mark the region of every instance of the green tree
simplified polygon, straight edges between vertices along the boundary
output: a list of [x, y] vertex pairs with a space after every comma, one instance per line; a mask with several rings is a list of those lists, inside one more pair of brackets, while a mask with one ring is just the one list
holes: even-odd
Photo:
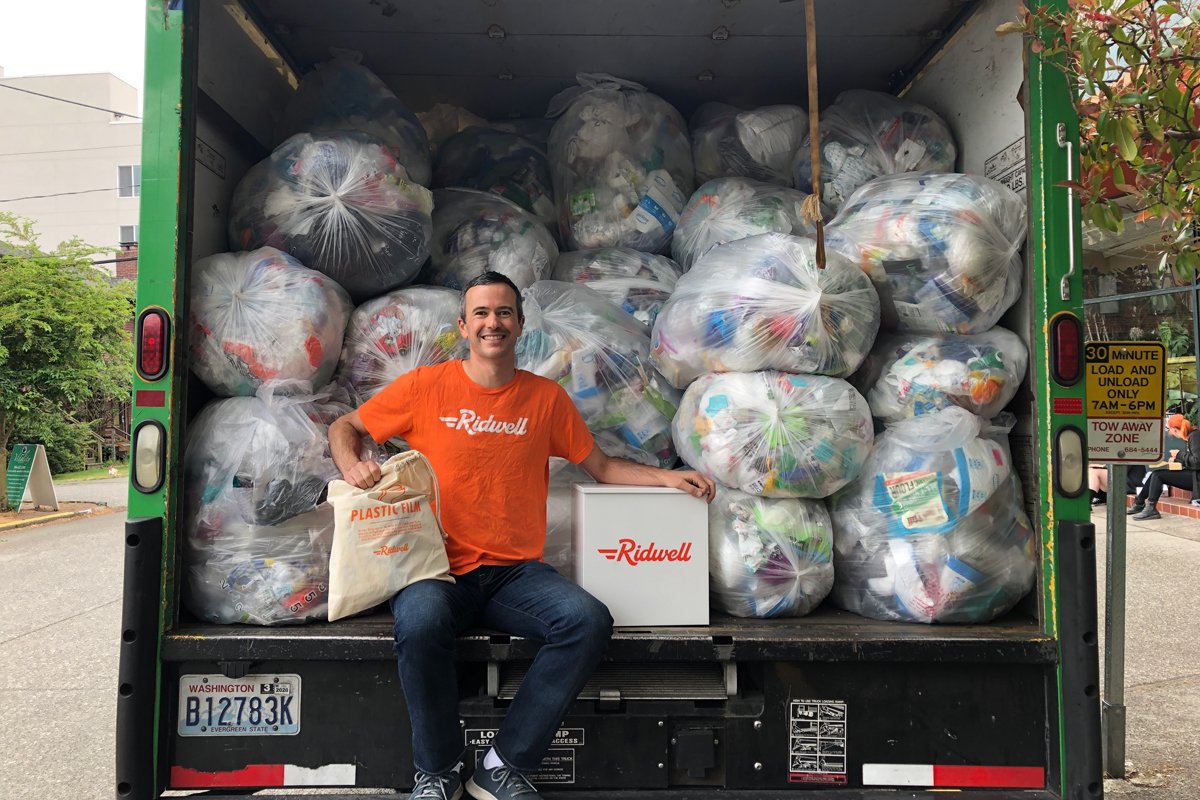
[[129, 395], [132, 366], [132, 342], [124, 326], [134, 313], [133, 290], [130, 281], [114, 282], [87, 257], [99, 251], [76, 240], [60, 246], [52, 253], [42, 252], [29, 222], [9, 214], [0, 213], [0, 510], [7, 510], [6, 477], [9, 440], [14, 430], [37, 428], [46, 415], [63, 417], [88, 399]]

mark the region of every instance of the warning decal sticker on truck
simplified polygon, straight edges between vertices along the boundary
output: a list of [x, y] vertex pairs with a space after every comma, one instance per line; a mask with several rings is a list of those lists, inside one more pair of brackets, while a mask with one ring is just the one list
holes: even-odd
[[[556, 731], [550, 747], [537, 770], [526, 776], [536, 784], [574, 784], [576, 780], [575, 767], [577, 746], [583, 746], [585, 742], [584, 728], [561, 728]], [[475, 748], [475, 764], [480, 763], [487, 752], [496, 733], [496, 729], [468, 729], [464, 731], [465, 746]]]
[[793, 700], [790, 707], [789, 757], [789, 783], [812, 783], [845, 784], [847, 768], [847, 703], [843, 701], [819, 700]]

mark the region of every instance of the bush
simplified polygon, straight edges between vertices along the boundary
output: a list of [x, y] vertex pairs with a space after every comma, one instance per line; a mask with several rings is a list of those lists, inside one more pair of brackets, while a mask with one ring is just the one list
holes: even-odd
[[84, 469], [87, 450], [92, 439], [91, 431], [85, 423], [72, 422], [52, 414], [39, 414], [22, 418], [10, 439], [10, 449], [13, 444], [43, 444], [45, 448], [51, 472], [57, 474]]

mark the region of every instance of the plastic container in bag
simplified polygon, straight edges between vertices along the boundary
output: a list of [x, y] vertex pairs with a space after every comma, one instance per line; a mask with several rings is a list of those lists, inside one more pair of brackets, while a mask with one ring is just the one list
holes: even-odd
[[406, 172], [382, 141], [358, 132], [295, 134], [276, 148], [269, 158], [250, 168], [235, 190], [229, 222], [229, 238], [232, 249], [247, 250], [267, 244], [297, 257], [301, 262], [334, 278], [359, 302], [412, 281], [429, 254], [432, 196], [428, 190], [406, 178]]
[[547, 116], [558, 117], [550, 136], [549, 147], [562, 240], [570, 250], [604, 247], [626, 247], [647, 252], [665, 251], [685, 202], [694, 187], [692, 160], [686, 122], [676, 109], [638, 84], [605, 75], [578, 74], [579, 86], [564, 91], [551, 100]]
[[[271, 625], [326, 618], [329, 550], [333, 531], [333, 510], [321, 501], [328, 481], [341, 475], [328, 452], [327, 424], [351, 408], [324, 395], [303, 394], [303, 387], [269, 384], [257, 396], [220, 399], [205, 407], [190, 426], [184, 453], [185, 488], [184, 507], [185, 555], [183, 597], [190, 611], [205, 622]], [[291, 397], [281, 396], [281, 392], [297, 393]]]
[[[922, 105], [879, 92], [863, 90], [853, 90], [840, 93], [833, 105], [820, 113], [822, 205], [828, 216], [836, 213], [855, 190], [877, 177], [907, 172], [949, 172], [954, 168], [956, 155], [955, 143], [947, 125], [937, 114]], [[797, 151], [793, 170], [795, 187], [807, 193], [812, 193], [811, 147], [807, 135]]]
[[872, 447], [873, 427], [865, 399], [848, 383], [836, 378], [767, 371], [748, 373], [715, 373], [702, 376], [687, 388], [671, 428], [679, 455], [688, 465], [729, 487], [763, 497], [826, 497], [855, 478]]
[[720, 103], [709, 102], [701, 105], [691, 117], [690, 124], [693, 157], [697, 182], [703, 183], [716, 178], [739, 176], [789, 187], [793, 185], [792, 165], [797, 149], [807, 136], [808, 116], [802, 108], [792, 105], [777, 105], [744, 110]]
[[408, 179], [422, 186], [429, 186], [431, 171], [430, 147], [424, 126], [376, 74], [352, 58], [343, 56], [321, 64], [303, 78], [285, 110], [277, 142], [299, 133], [323, 133], [333, 131], [359, 131], [383, 142], [403, 167]]
[[223, 396], [252, 395], [268, 380], [299, 380], [319, 389], [330, 381], [341, 351], [345, 326], [352, 309], [347, 293], [332, 279], [303, 265], [295, 259], [269, 246], [249, 252], [213, 254], [194, 263], [190, 280], [189, 348], [191, 369], [215, 393]]
[[681, 216], [672, 241], [672, 255], [685, 271], [714, 246], [760, 234], [772, 232], [804, 236], [815, 232], [815, 226], [803, 218], [801, 208], [806, 196], [794, 190], [745, 178], [732, 177], [716, 179], [706, 182], [692, 195]]
[[651, 338], [653, 363], [672, 384], [682, 389], [705, 372], [748, 372], [763, 369], [778, 369], [790, 372], [846, 376], [855, 370], [869, 351], [878, 330], [879, 298], [867, 275], [837, 253], [828, 252], [825, 270], [818, 269], [815, 260], [816, 246], [813, 241], [772, 232], [714, 247], [680, 278], [672, 295], [656, 319]]
[[410, 286], [390, 293], [360, 305], [350, 316], [336, 379], [349, 393], [352, 401], [356, 406], [373, 396], [397, 378], [419, 367], [466, 357], [468, 348], [458, 329], [460, 297], [458, 292], [440, 287]]
[[[591, 432], [609, 434], [627, 446], [651, 457], [657, 466], [672, 467], [676, 458], [670, 435], [671, 421], [679, 402], [679, 393], [662, 380], [649, 361], [649, 339], [640, 323], [601, 295], [583, 285], [544, 280], [522, 292], [526, 320], [523, 333], [517, 345], [517, 366], [558, 382], [567, 391]], [[609, 448], [598, 434], [597, 440], [609, 455], [624, 455]]]
[[880, 337], [868, 362], [855, 377], [864, 379], [858, 386], [864, 390], [874, 416], [890, 421], [912, 417], [953, 406], [958, 406], [986, 419], [996, 417], [1014, 397], [1026, 373], [1028, 352], [1018, 335], [999, 327], [983, 333], [972, 335], [947, 334], [932, 336], [916, 334], [888, 334]]
[[802, 616], [812, 611], [829, 594], [834, 578], [831, 549], [832, 527], [823, 502], [813, 500], [759, 497], [720, 486], [709, 508], [710, 591], [714, 606], [734, 616], [764, 618]]
[[557, 211], [554, 203], [553, 185], [548, 158], [543, 150], [532, 142], [515, 134], [487, 127], [470, 127], [446, 140], [440, 148], [434, 171], [433, 186], [437, 188], [467, 188], [490, 192], [508, 199], [535, 216], [551, 231], [557, 230]]
[[606, 297], [645, 325], [650, 326], [674, 289], [682, 271], [676, 263], [668, 258], [625, 248], [601, 248], [592, 250], [561, 252], [551, 277], [555, 280], [585, 284]]
[[465, 189], [443, 189], [435, 192], [435, 209], [433, 217], [433, 245], [430, 264], [422, 276], [423, 282], [459, 289], [484, 272], [491, 270], [507, 275], [521, 290], [549, 276], [558, 255], [558, 248], [549, 230], [534, 216], [510, 201], [491, 193]]
[[830, 598], [842, 608], [876, 619], [930, 623], [935, 622], [980, 623], [996, 618], [1011, 609], [1032, 587], [1038, 556], [1007, 445], [1007, 432], [1011, 418], [992, 425], [960, 408], [954, 407], [891, 424], [880, 436], [858, 479], [830, 500], [834, 531], [835, 584]]
[[841, 252], [869, 273], [881, 296], [884, 327], [905, 331], [979, 333], [992, 328], [1021, 293], [1022, 263], [1018, 252], [1026, 234], [1026, 209], [1022, 199], [1004, 185], [977, 175], [929, 174], [896, 175], [877, 179], [857, 190], [826, 230], [826, 247]]

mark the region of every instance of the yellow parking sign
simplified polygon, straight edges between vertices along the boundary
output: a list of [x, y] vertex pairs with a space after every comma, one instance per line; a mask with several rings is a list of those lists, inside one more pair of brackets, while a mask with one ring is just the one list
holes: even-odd
[[1166, 347], [1159, 342], [1101, 341], [1087, 343], [1085, 347], [1086, 371], [1086, 412], [1088, 419], [1089, 460], [1117, 463], [1151, 463], [1161, 459], [1165, 410]]

